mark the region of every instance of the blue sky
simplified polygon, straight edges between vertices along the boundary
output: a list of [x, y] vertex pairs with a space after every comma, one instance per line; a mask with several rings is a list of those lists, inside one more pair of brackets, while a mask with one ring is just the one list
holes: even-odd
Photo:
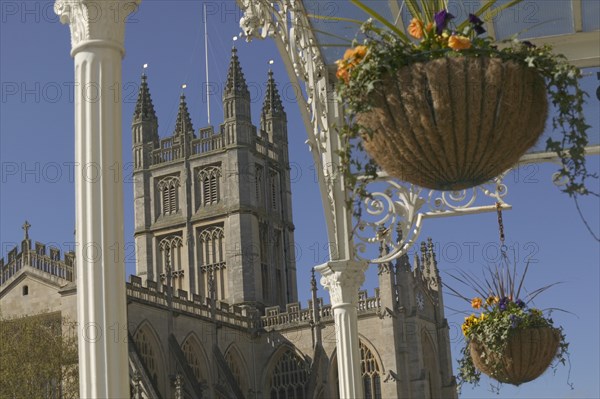
[[[66, 252], [72, 245], [74, 225], [73, 144], [73, 62], [69, 55], [70, 39], [68, 27], [61, 25], [52, 10], [53, 2], [12, 2], [3, 0], [0, 4], [0, 81], [1, 85], [0, 120], [0, 163], [2, 167], [0, 197], [0, 240], [2, 256], [24, 237], [21, 226], [26, 219], [32, 224], [31, 235], [34, 240], [53, 244]], [[600, 398], [600, 316], [600, 252], [598, 244], [585, 229], [571, 200], [552, 184], [551, 177], [557, 165], [526, 165], [506, 178], [509, 191], [507, 199], [514, 209], [504, 213], [507, 244], [515, 249], [521, 263], [527, 258], [534, 263], [527, 280], [531, 289], [557, 281], [565, 282], [540, 297], [535, 304], [541, 308], [561, 308], [575, 314], [555, 313], [554, 322], [563, 326], [571, 345], [571, 380], [576, 387], [572, 391], [567, 384], [568, 368], [563, 367], [519, 388], [504, 386], [500, 398]], [[206, 125], [206, 105], [203, 92], [204, 72], [201, 4], [193, 1], [147, 1], [143, 2], [139, 11], [128, 18], [126, 33], [126, 56], [123, 62], [123, 144], [125, 208], [128, 273], [133, 273], [133, 219], [131, 169], [131, 142], [130, 125], [143, 63], [149, 63], [147, 73], [162, 136], [172, 134], [181, 84], [185, 82], [189, 109], [196, 129]], [[295, 98], [297, 92], [289, 82], [273, 41], [238, 42], [239, 55], [253, 98], [253, 122], [258, 124], [269, 60], [275, 60], [273, 67], [288, 114], [294, 216], [296, 231], [299, 292], [303, 304], [308, 298], [308, 281], [310, 268], [327, 260], [327, 240], [315, 173], [305, 141], [306, 135]], [[425, 220], [421, 238], [432, 237], [436, 245], [442, 277], [446, 271], [458, 268], [478, 273], [484, 264], [495, 261], [498, 238], [496, 214], [489, 214]], [[233, 1], [209, 2], [210, 70], [211, 86], [218, 89], [211, 99], [213, 126], [221, 122], [222, 113], [220, 96], [228, 65], [233, 36], [239, 33], [238, 22], [240, 15]], [[599, 128], [598, 119], [599, 100], [594, 96], [598, 85], [595, 71], [585, 82], [591, 95], [586, 113], [596, 121], [590, 132], [598, 143]], [[595, 199], [583, 199], [581, 205], [587, 220], [597, 235], [600, 231], [599, 202]], [[459, 328], [463, 316], [447, 310], [455, 359], [462, 343]], [[478, 389], [464, 388], [462, 398], [499, 397], [489, 391], [486, 379]], [[377, 277], [373, 266], [365, 285], [372, 293]], [[447, 297], [445, 304], [463, 309], [468, 305]], [[598, 155], [588, 159], [591, 169], [599, 171]]]

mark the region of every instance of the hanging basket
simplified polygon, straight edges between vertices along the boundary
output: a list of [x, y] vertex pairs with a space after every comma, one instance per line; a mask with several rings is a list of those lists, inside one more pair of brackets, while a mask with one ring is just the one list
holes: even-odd
[[535, 70], [515, 62], [485, 57], [449, 57], [406, 66], [382, 81], [372, 95], [373, 107], [370, 111], [358, 114], [357, 121], [365, 129], [363, 135], [364, 147], [374, 160], [391, 176], [423, 187], [440, 190], [459, 190], [480, 185], [499, 175], [514, 165], [525, 152], [535, 144], [545, 127], [548, 107], [545, 81]]
[[[500, 382], [516, 385], [531, 381], [537, 378], [548, 368], [556, 354], [559, 346], [560, 336], [558, 330], [551, 328], [532, 328], [515, 331], [510, 335], [508, 344], [501, 357], [484, 349], [486, 345], [471, 341], [469, 345], [470, 354], [474, 364], [477, 369]], [[483, 353], [487, 353], [488, 363], [484, 361]], [[491, 366], [496, 365], [500, 367]]]

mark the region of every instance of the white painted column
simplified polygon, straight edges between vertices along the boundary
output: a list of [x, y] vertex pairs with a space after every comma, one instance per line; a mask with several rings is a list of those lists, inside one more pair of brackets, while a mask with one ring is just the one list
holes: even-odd
[[124, 253], [121, 104], [121, 62], [124, 55], [124, 31], [126, 18], [136, 8], [139, 1], [124, 1], [56, 0], [54, 8], [62, 23], [69, 24], [75, 68], [75, 161], [77, 300], [80, 394], [81, 398], [129, 398], [129, 386]]
[[362, 378], [357, 317], [358, 293], [361, 286], [365, 279], [366, 263], [351, 261], [332, 261], [315, 268], [322, 276], [320, 282], [330, 293], [336, 331], [337, 360], [340, 398], [345, 399], [364, 399], [364, 390]]

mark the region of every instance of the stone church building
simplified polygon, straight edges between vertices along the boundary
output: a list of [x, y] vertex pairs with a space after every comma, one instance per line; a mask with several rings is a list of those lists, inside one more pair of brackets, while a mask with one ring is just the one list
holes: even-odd
[[[317, 297], [314, 273], [311, 283], [312, 297], [305, 308], [298, 303], [286, 115], [271, 71], [258, 128], [251, 121], [250, 94], [234, 48], [223, 94], [224, 121], [216, 132], [211, 125], [195, 131], [188, 111], [185, 96], [181, 95], [177, 117], [172, 136], [161, 138], [146, 76], [142, 79], [132, 124], [133, 143], [136, 273], [126, 285], [128, 325], [122, 332], [128, 340], [132, 398], [266, 398], [271, 399], [338, 398], [335, 334], [332, 308]], [[412, 265], [406, 255], [393, 264], [379, 265], [379, 287], [372, 295], [360, 291], [358, 305], [361, 362], [366, 398], [456, 398], [456, 387], [452, 373], [448, 326], [444, 314], [441, 286], [433, 245], [423, 243]], [[75, 321], [77, 287], [73, 255], [30, 240], [27, 222], [23, 242], [0, 261], [0, 310], [5, 317], [32, 315], [45, 311]]]

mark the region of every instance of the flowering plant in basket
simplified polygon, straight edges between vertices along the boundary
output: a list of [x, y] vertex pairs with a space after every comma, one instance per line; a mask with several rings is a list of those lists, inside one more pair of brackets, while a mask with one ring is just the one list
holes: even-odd
[[462, 357], [459, 361], [458, 380], [459, 388], [464, 382], [478, 384], [482, 372], [499, 382], [517, 385], [533, 380], [541, 375], [554, 361], [555, 365], [565, 364], [568, 353], [568, 344], [562, 327], [555, 327], [552, 318], [530, 304], [535, 297], [555, 284], [551, 284], [526, 294], [523, 289], [523, 282], [529, 267], [528, 263], [517, 287], [517, 275], [515, 265], [511, 268], [506, 259], [504, 263], [493, 268], [488, 267], [483, 281], [459, 270], [459, 275], [449, 275], [454, 279], [473, 288], [478, 295], [470, 300], [453, 288], [446, 285], [454, 294], [470, 302], [472, 308], [479, 313], [473, 313], [466, 317], [461, 327], [466, 343], [461, 352]]
[[341, 60], [337, 61], [338, 95], [344, 106], [346, 125], [340, 130], [347, 146], [340, 153], [348, 187], [364, 196], [365, 179], [358, 180], [356, 173], [375, 178], [380, 167], [392, 176], [424, 187], [443, 190], [458, 190], [483, 184], [513, 166], [526, 151], [536, 143], [545, 128], [549, 98], [558, 111], [552, 116], [553, 128], [563, 132], [560, 140], [548, 139], [546, 143], [547, 150], [556, 152], [562, 164], [557, 177], [565, 183], [563, 190], [571, 196], [590, 193], [585, 184], [587, 178], [598, 177], [586, 169], [584, 149], [588, 142], [585, 121], [582, 111], [586, 95], [579, 87], [580, 70], [569, 64], [564, 56], [554, 54], [549, 46], [536, 47], [529, 42], [513, 39], [499, 43], [485, 33], [485, 21], [523, 0], [514, 0], [495, 7], [496, 0], [489, 0], [478, 10], [460, 22], [448, 10], [446, 0], [405, 0], [404, 4], [413, 17], [405, 32], [359, 0], [350, 1], [373, 17], [360, 25], [364, 38], [360, 43], [356, 40]]

